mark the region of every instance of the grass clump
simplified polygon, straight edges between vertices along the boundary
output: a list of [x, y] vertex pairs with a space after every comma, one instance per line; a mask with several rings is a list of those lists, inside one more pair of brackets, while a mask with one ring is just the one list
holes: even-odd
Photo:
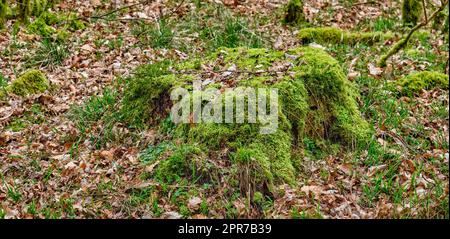
[[[296, 171], [294, 164], [295, 152], [302, 151], [304, 138], [324, 142], [335, 142], [347, 147], [364, 144], [370, 135], [368, 124], [361, 116], [356, 101], [357, 93], [355, 88], [347, 79], [338, 62], [322, 50], [308, 47], [301, 47], [284, 52], [265, 49], [223, 48], [205, 58], [188, 61], [179, 64], [161, 63], [141, 67], [132, 78], [128, 79], [121, 105], [122, 113], [131, 125], [151, 125], [162, 121], [173, 104], [178, 102], [170, 100], [169, 91], [178, 86], [183, 86], [192, 93], [192, 81], [203, 78], [205, 66], [215, 63], [214, 71], [222, 72], [234, 65], [237, 73], [235, 84], [227, 86], [224, 80], [206, 85], [206, 89], [224, 90], [226, 88], [252, 87], [265, 89], [274, 88], [278, 89], [280, 98], [277, 110], [278, 127], [269, 134], [261, 134], [261, 130], [268, 125], [259, 120], [254, 123], [233, 121], [233, 123], [206, 122], [176, 125], [171, 135], [175, 147], [168, 149], [169, 154], [157, 152], [157, 157], [150, 156], [161, 161], [155, 170], [154, 175], [157, 179], [167, 182], [173, 182], [182, 177], [195, 181], [209, 182], [219, 175], [228, 175], [240, 190], [252, 198], [257, 193], [272, 194], [274, 184], [282, 183], [295, 184]], [[272, 67], [284, 63], [290, 65], [289, 73], [276, 78], [269, 72]], [[248, 95], [234, 92], [231, 96], [234, 100], [248, 102], [250, 99]], [[218, 168], [214, 162], [231, 159], [231, 166], [226, 169]], [[225, 100], [225, 92], [220, 99]], [[270, 97], [269, 104], [274, 103]], [[189, 99], [194, 100], [195, 94]], [[153, 155], [153, 148], [149, 155]]]
[[406, 95], [411, 96], [418, 93], [422, 90], [430, 90], [436, 88], [448, 89], [449, 84], [449, 80], [448, 75], [442, 73], [430, 71], [424, 71], [420, 72], [413, 73], [401, 79], [395, 83], [400, 89], [400, 95]]
[[316, 28], [305, 28], [300, 30], [298, 36], [299, 39], [302, 44], [307, 44], [313, 42], [321, 44], [346, 44], [351, 45], [362, 44], [366, 44], [370, 45], [379, 42], [381, 42], [394, 36], [390, 33], [376, 32], [356, 33], [342, 30], [338, 28], [332, 27], [318, 27]]
[[32, 69], [34, 70], [28, 70], [15, 80], [11, 82], [11, 83], [7, 88], [7, 92], [15, 94], [21, 96], [26, 96], [43, 92], [49, 88], [49, 82], [45, 75], [41, 71]]
[[[79, 143], [88, 138], [98, 149], [110, 142], [119, 137], [114, 130], [115, 124], [119, 121], [119, 117], [116, 106], [118, 99], [118, 94], [109, 88], [105, 88], [102, 95], [95, 95], [91, 97], [82, 105], [73, 107], [70, 112], [69, 117], [75, 124], [79, 132], [77, 142], [75, 145]], [[99, 122], [104, 122], [102, 129], [97, 128]]]
[[[27, 63], [31, 66], [38, 66], [40, 67], [61, 65], [65, 59], [69, 56], [68, 46], [63, 43], [59, 41], [48, 38], [45, 38], [40, 42], [38, 47], [34, 53], [30, 55]], [[67, 37], [64, 34], [57, 36], [63, 38]]]
[[201, 3], [195, 11], [190, 11], [179, 21], [174, 21], [170, 19], [163, 19], [153, 24], [149, 24], [143, 21], [139, 21], [134, 24], [132, 28], [132, 34], [139, 39], [140, 45], [147, 46], [154, 48], [175, 48], [185, 52], [200, 52], [214, 51], [220, 47], [237, 47], [241, 46], [252, 47], [263, 47], [266, 42], [261, 33], [257, 31], [255, 26], [250, 23], [245, 17], [237, 15], [222, 5], [213, 3]]
[[158, 21], [158, 22], [153, 24], [149, 24], [145, 22], [139, 22], [133, 27], [132, 32], [140, 41], [144, 45], [148, 45], [154, 48], [170, 48], [173, 43], [173, 39], [175, 35], [173, 31], [173, 27], [168, 21], [163, 19]]

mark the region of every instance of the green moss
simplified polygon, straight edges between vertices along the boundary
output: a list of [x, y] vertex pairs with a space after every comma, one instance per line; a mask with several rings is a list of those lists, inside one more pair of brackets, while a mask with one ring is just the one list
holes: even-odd
[[288, 24], [296, 24], [301, 23], [305, 21], [305, 17], [303, 11], [303, 1], [301, 0], [290, 0], [286, 6], [285, 9], [285, 15], [283, 19], [283, 23]]
[[402, 7], [402, 20], [405, 26], [414, 26], [419, 22], [422, 15], [423, 9], [422, 2], [419, 0], [403, 0]]
[[[233, 65], [237, 71], [232, 87], [277, 88], [279, 93], [278, 126], [272, 134], [261, 134], [260, 131], [265, 125], [260, 122], [254, 123], [212, 123], [182, 124], [176, 125], [172, 134], [174, 142], [183, 145], [190, 145], [188, 149], [175, 150], [168, 159], [163, 159], [154, 174], [160, 179], [172, 182], [177, 176], [182, 177], [195, 175], [203, 181], [213, 178], [218, 169], [211, 165], [210, 161], [231, 159], [232, 181], [238, 181], [241, 193], [248, 193], [252, 196], [255, 192], [268, 193], [273, 192], [273, 185], [283, 183], [296, 184], [296, 171], [293, 160], [298, 160], [298, 152], [303, 149], [303, 139], [307, 137], [313, 140], [339, 143], [343, 148], [366, 143], [370, 134], [368, 123], [361, 117], [356, 100], [358, 94], [356, 88], [347, 79], [339, 63], [324, 51], [315, 48], [301, 47], [284, 52], [264, 49], [223, 48], [203, 59], [196, 59], [179, 64], [159, 63], [139, 68], [134, 77], [128, 79], [122, 104], [123, 113], [130, 119], [139, 121], [141, 125], [148, 125], [158, 118], [159, 107], [168, 110], [173, 103], [167, 101], [170, 89], [179, 86], [185, 86], [187, 90], [192, 90], [192, 81], [198, 79], [204, 79], [205, 74], [210, 75], [210, 72], [204, 72], [205, 66], [214, 66], [213, 71], [224, 72]], [[274, 77], [270, 70], [278, 65], [290, 65], [289, 70], [279, 77]], [[222, 84], [211, 84], [205, 87], [223, 89]], [[244, 95], [235, 94], [236, 99], [249, 100]], [[171, 74], [174, 69], [179, 74]]]
[[[367, 140], [368, 132], [368, 124], [361, 118], [356, 99], [358, 95], [354, 86], [347, 79], [339, 63], [324, 51], [311, 48], [301, 48], [301, 51], [296, 50], [307, 62], [307, 64], [301, 64], [298, 70], [299, 74], [298, 77], [304, 81], [310, 97], [309, 103], [310, 107], [317, 108], [316, 110], [308, 112], [307, 119], [315, 123], [308, 125], [308, 120], [306, 127], [315, 131], [308, 134], [313, 136], [322, 130], [325, 130], [319, 135], [323, 138], [330, 138], [338, 140], [340, 142], [345, 142], [349, 144], [357, 142], [363, 142]], [[315, 126], [318, 123], [319, 128]]]
[[419, 72], [413, 73], [403, 78], [396, 82], [396, 85], [399, 87], [401, 95], [406, 95], [410, 96], [417, 93], [420, 93], [421, 90], [428, 90], [436, 88], [448, 89], [449, 84], [449, 80], [448, 75], [437, 72], [426, 71]]
[[321, 44], [345, 44], [354, 45], [360, 43], [368, 44], [370, 45], [393, 37], [393, 34], [389, 33], [376, 32], [356, 33], [342, 30], [338, 28], [332, 27], [319, 27], [317, 28], [305, 28], [300, 30], [298, 35], [299, 41], [303, 44], [314, 42]]
[[25, 96], [29, 95], [43, 92], [49, 88], [49, 82], [45, 76], [41, 71], [37, 70], [29, 70], [23, 74], [15, 80], [6, 88], [8, 92], [13, 93], [20, 96]]
[[[449, 8], [447, 7], [445, 11], [446, 16], [443, 27], [443, 31], [446, 33], [450, 32], [449, 31]], [[448, 35], [445, 36], [448, 37]]]
[[40, 18], [37, 18], [36, 20], [31, 23], [27, 26], [27, 30], [31, 33], [46, 37], [50, 37], [52, 34], [56, 32], [56, 29], [51, 26], [47, 25], [47, 24], [44, 19]]
[[[31, 33], [46, 37], [55, 37], [58, 41], [63, 41], [68, 38], [69, 34], [68, 30], [69, 31], [75, 31], [84, 29], [86, 27], [84, 23], [80, 20], [76, 20], [76, 15], [70, 14], [72, 15], [61, 15], [54, 13], [46, 11], [41, 14], [31, 23], [27, 27], [28, 31]], [[55, 28], [58, 27], [58, 30]]]
[[242, 147], [237, 149], [235, 156], [235, 165], [237, 166], [241, 190], [243, 192], [251, 192], [252, 195], [256, 190], [261, 190], [264, 186], [269, 189], [273, 189], [273, 183], [274, 177], [271, 168], [271, 161], [267, 154], [262, 149], [265, 147], [262, 145], [255, 144], [247, 147]]
[[172, 75], [168, 75], [169, 71], [170, 62], [166, 61], [160, 63], [149, 65], [140, 66], [136, 71], [135, 76], [126, 83], [125, 92], [122, 104], [121, 115], [124, 120], [135, 126], [142, 126], [151, 118], [155, 116], [154, 114], [157, 109], [155, 106], [163, 104], [162, 99], [162, 95], [167, 93], [174, 83], [176, 79], [176, 77]]

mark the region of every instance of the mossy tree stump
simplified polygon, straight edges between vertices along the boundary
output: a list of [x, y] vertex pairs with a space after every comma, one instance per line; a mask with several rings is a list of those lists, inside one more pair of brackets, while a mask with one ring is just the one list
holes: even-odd
[[[248, 49], [242, 48], [222, 49], [203, 59], [197, 59], [177, 64], [171, 64], [166, 62], [139, 67], [134, 78], [129, 79], [126, 87], [121, 109], [125, 119], [133, 125], [151, 122], [166, 118], [173, 102], [169, 100], [170, 91], [176, 87], [182, 87], [192, 90], [192, 81], [208, 79], [205, 88], [215, 88], [222, 92], [230, 88], [243, 87], [266, 88], [277, 88], [279, 93], [278, 127], [273, 134], [260, 134], [261, 124], [240, 123], [215, 123], [179, 124], [174, 126], [171, 142], [163, 145], [177, 145], [169, 148], [169, 156], [162, 159], [154, 173], [154, 177], [162, 181], [171, 182], [180, 177], [184, 177], [209, 182], [224, 174], [231, 178], [230, 183], [240, 188], [241, 192], [252, 196], [257, 192], [266, 194], [272, 192], [274, 184], [282, 183], [295, 184], [298, 164], [304, 155], [304, 140], [320, 142], [325, 145], [339, 145], [346, 147], [365, 144], [370, 136], [370, 132], [367, 122], [361, 117], [356, 99], [358, 94], [354, 86], [348, 80], [338, 62], [322, 50], [309, 47], [290, 49], [286, 52], [263, 49]], [[230, 166], [226, 172], [216, 164], [217, 160], [225, 160]]]

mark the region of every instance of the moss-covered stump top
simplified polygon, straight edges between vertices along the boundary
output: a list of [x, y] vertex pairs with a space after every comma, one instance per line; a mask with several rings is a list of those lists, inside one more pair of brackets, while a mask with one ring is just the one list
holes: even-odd
[[379, 42], [392, 38], [394, 36], [392, 33], [374, 32], [362, 32], [364, 33], [346, 31], [335, 27], [318, 27], [316, 28], [304, 28], [299, 31], [298, 36], [301, 43], [305, 44], [315, 42], [321, 44], [349, 44], [347, 45], [365, 44], [370, 45]]
[[11, 84], [6, 88], [7, 92], [12, 93], [16, 95], [22, 96], [26, 96], [43, 92], [49, 88], [49, 82], [44, 73], [38, 70], [29, 70], [22, 74], [18, 78], [11, 82]]
[[416, 72], [409, 75], [397, 81], [396, 84], [400, 90], [400, 94], [403, 95], [411, 96], [418, 93], [422, 90], [430, 90], [434, 88], [438, 88], [447, 89], [449, 88], [449, 76], [445, 74], [439, 72], [429, 71], [424, 71], [420, 72]]
[[176, 125], [173, 131], [173, 144], [184, 145], [172, 148], [172, 155], [161, 162], [155, 172], [155, 177], [165, 181], [172, 181], [180, 176], [197, 177], [207, 179], [216, 174], [217, 167], [213, 160], [225, 159], [230, 161], [236, 176], [236, 182], [243, 192], [270, 192], [274, 182], [295, 184], [296, 163], [302, 154], [305, 140], [347, 146], [365, 142], [369, 135], [368, 125], [360, 114], [356, 100], [357, 93], [352, 85], [347, 79], [338, 62], [322, 50], [308, 47], [290, 49], [286, 52], [263, 49], [247, 49], [243, 48], [221, 49], [205, 58], [192, 60], [176, 64], [162, 63], [144, 66], [137, 70], [135, 77], [128, 80], [122, 107], [123, 114], [131, 123], [137, 125], [153, 121], [164, 109], [167, 113], [173, 103], [168, 100], [170, 90], [179, 85], [192, 90], [192, 81], [203, 80], [204, 88], [215, 88], [223, 92], [227, 89], [239, 87], [277, 88], [279, 96], [278, 127], [276, 131], [270, 134], [260, 134], [261, 123], [252, 124], [248, 123], [192, 123]]

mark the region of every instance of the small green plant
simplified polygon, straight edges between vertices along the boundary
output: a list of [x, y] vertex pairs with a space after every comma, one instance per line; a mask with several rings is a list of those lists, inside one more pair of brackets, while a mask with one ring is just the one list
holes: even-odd
[[5, 88], [7, 85], [7, 80], [2, 74], [1, 72], [0, 75], [0, 88]]
[[91, 123], [99, 120], [108, 112], [113, 109], [113, 107], [116, 101], [116, 94], [112, 90], [108, 88], [104, 90], [103, 95], [99, 96], [92, 96], [84, 105], [74, 108], [72, 112], [72, 117], [78, 119], [80, 125], [84, 125], [87, 123]]
[[50, 168], [47, 169], [44, 174], [43, 178], [43, 182], [46, 183], [50, 180], [53, 174], [54, 170], [51, 166]]
[[45, 19], [41, 18], [37, 18], [37, 19], [28, 25], [27, 28], [28, 32], [31, 33], [39, 35], [45, 37], [49, 37], [56, 32], [56, 29], [53, 27], [47, 24]]
[[106, 42], [106, 44], [108, 47], [111, 52], [112, 50], [121, 48], [123, 44], [123, 38], [120, 34], [116, 39], [113, 39]]
[[18, 132], [34, 124], [39, 124], [43, 122], [44, 121], [44, 117], [39, 104], [34, 104], [30, 109], [25, 112], [22, 116], [18, 117], [14, 117], [11, 121], [6, 127], [8, 129], [14, 132]]
[[18, 203], [22, 198], [22, 194], [16, 189], [12, 187], [8, 186], [7, 189], [7, 195], [14, 203]]
[[208, 204], [206, 200], [204, 199], [203, 199], [200, 205], [200, 212], [204, 215], [208, 215], [209, 211]]
[[50, 38], [44, 38], [41, 42], [37, 50], [31, 58], [31, 64], [39, 66], [54, 66], [61, 65], [65, 59], [69, 56], [69, 52], [67, 46], [63, 43], [59, 41], [56, 41]]
[[36, 215], [37, 214], [37, 210], [36, 203], [34, 200], [28, 205], [27, 210], [27, 212], [32, 215]]

